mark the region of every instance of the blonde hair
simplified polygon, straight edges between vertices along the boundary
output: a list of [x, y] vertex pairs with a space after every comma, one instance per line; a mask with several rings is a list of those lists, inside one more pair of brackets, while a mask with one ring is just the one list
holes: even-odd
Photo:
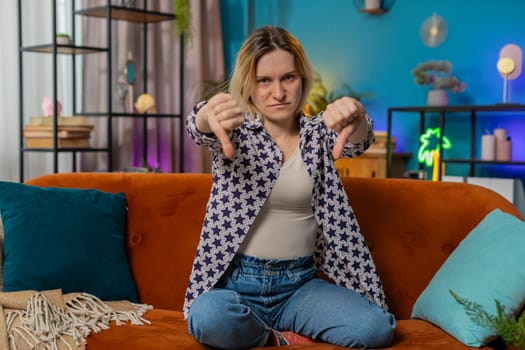
[[294, 57], [296, 70], [302, 78], [303, 88], [300, 103], [296, 112], [297, 114], [303, 109], [307, 102], [308, 96], [313, 83], [313, 69], [299, 41], [285, 29], [279, 27], [269, 26], [263, 26], [254, 31], [243, 43], [237, 55], [233, 73], [230, 80], [229, 89], [231, 95], [235, 98], [242, 108], [252, 116], [259, 113], [252, 101], [250, 95], [255, 83], [256, 66], [262, 56], [268, 53], [278, 49], [284, 50], [288, 52]]

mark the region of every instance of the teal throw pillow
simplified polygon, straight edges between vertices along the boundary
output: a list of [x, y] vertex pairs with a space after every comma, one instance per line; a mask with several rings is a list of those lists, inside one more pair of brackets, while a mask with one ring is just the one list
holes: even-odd
[[64, 293], [75, 292], [84, 292], [92, 294], [103, 300], [127, 300], [138, 302], [137, 290], [128, 263], [125, 240], [125, 233], [127, 210], [126, 198], [123, 193], [114, 194], [93, 189], [45, 188], [12, 182], [0, 182], [0, 211], [5, 234], [4, 241], [3, 291], [40, 290], [62, 289]]
[[435, 324], [467, 346], [480, 347], [495, 339], [496, 335], [491, 329], [478, 325], [470, 319], [465, 310], [451, 295], [450, 290], [462, 297], [479, 304], [490, 314], [496, 315], [496, 299], [500, 301], [509, 315], [518, 312], [525, 303], [525, 269], [523, 265], [525, 241], [525, 222], [496, 208], [482, 220], [456, 248], [433, 277], [429, 284], [417, 300], [412, 311], [412, 318], [423, 319]]

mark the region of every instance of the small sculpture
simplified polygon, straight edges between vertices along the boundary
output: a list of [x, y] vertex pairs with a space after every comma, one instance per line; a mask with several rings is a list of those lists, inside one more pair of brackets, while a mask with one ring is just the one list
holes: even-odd
[[119, 2], [119, 6], [122, 6], [132, 8], [136, 8], [136, 0], [120, 0]]
[[[44, 96], [43, 99], [42, 105], [42, 109], [44, 116], [50, 117], [54, 115], [54, 104], [53, 99], [47, 96]], [[61, 103], [57, 99], [57, 116], [61, 116], [62, 107]]]
[[120, 104], [120, 106], [123, 112], [127, 112], [126, 107], [126, 98], [128, 94], [128, 85], [125, 83], [121, 82], [117, 82], [115, 89], [115, 94], [117, 97]]
[[135, 62], [132, 57], [132, 53], [128, 51], [128, 57], [124, 68], [124, 72], [128, 86], [128, 96], [129, 106], [128, 110], [132, 111], [133, 107], [133, 87], [136, 82], [136, 66]]

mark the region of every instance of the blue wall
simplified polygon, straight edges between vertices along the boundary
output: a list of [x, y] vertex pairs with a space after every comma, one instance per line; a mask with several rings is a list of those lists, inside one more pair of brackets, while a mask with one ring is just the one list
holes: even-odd
[[[336, 88], [347, 82], [356, 92], [370, 92], [374, 97], [363, 101], [375, 121], [377, 130], [386, 130], [387, 108], [398, 106], [425, 106], [428, 86], [419, 86], [414, 83], [411, 71], [418, 63], [429, 60], [441, 59], [450, 61], [453, 65], [453, 72], [468, 85], [466, 91], [458, 94], [449, 93], [449, 104], [493, 104], [502, 101], [502, 79], [495, 68], [501, 47], [509, 43], [515, 43], [525, 51], [525, 1], [521, 0], [424, 0], [397, 0], [389, 12], [382, 15], [368, 15], [357, 11], [354, 0], [305, 1], [301, 0], [221, 0], [226, 69], [230, 73], [237, 50], [248, 33], [258, 26], [269, 24], [285, 27], [301, 40], [312, 63], [330, 89]], [[506, 128], [513, 141], [512, 159], [525, 161], [525, 113], [518, 116], [509, 113], [480, 118], [478, 125], [479, 133], [498, 127]], [[398, 139], [398, 151], [416, 152], [418, 127], [417, 117], [401, 114], [393, 121], [393, 134]], [[434, 48], [427, 47], [422, 42], [419, 35], [421, 23], [434, 12], [445, 18], [448, 24], [448, 37], [441, 46]], [[466, 118], [460, 117], [448, 123], [447, 134], [454, 146], [454, 153], [466, 154], [468, 127]], [[511, 82], [512, 94], [511, 101], [525, 104], [525, 68], [522, 76]], [[446, 170], [460, 176], [466, 167], [452, 166]], [[525, 177], [525, 166], [513, 171], [512, 176]], [[489, 175], [495, 167], [487, 167], [480, 175]], [[427, 126], [438, 126], [435, 120]], [[411, 161], [412, 168], [416, 162]]]

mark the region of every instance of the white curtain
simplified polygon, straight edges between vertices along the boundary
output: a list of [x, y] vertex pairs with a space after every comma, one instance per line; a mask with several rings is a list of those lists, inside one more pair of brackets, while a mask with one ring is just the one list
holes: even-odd
[[[204, 82], [221, 82], [225, 80], [225, 70], [223, 44], [221, 25], [220, 6], [220, 2], [215, 0], [192, 0], [193, 35], [193, 44], [188, 51], [188, 58], [186, 62], [185, 85], [185, 89], [190, 92], [185, 99], [185, 109], [186, 113], [192, 109], [196, 101], [200, 98], [198, 91], [201, 91]], [[191, 140], [185, 142], [185, 160], [187, 172], [208, 172], [212, 169], [208, 151], [197, 146]]]
[[[2, 55], [0, 55], [0, 105], [3, 111], [1, 119], [0, 134], [0, 180], [18, 181], [20, 177], [19, 171], [20, 149], [19, 117], [20, 113], [19, 102], [18, 28], [18, 1], [13, 0], [4, 2], [0, 16], [0, 34], [2, 45]], [[52, 64], [51, 55], [26, 52], [23, 55], [23, 97], [24, 123], [28, 122], [30, 116], [42, 115], [41, 107], [43, 96], [52, 96]], [[50, 2], [22, 0], [22, 45], [27, 46], [48, 43], [52, 42], [52, 21]], [[51, 154], [28, 152], [24, 154], [25, 164], [24, 179], [30, 178], [53, 171]], [[58, 98], [62, 100], [64, 107], [63, 113], [71, 113], [71, 103], [64, 91], [70, 91], [70, 80], [65, 76], [71, 72], [71, 60], [59, 56], [57, 65], [58, 87]], [[71, 21], [66, 20], [66, 14], [71, 13], [72, 2], [68, 0], [57, 0], [57, 32], [71, 32]], [[70, 168], [71, 160], [71, 155], [59, 154], [59, 171], [66, 171]]]
[[18, 181], [18, 148], [19, 144], [18, 127], [18, 76], [18, 39], [16, 34], [17, 30], [17, 5], [16, 1], [8, 1], [4, 3], [0, 12], [0, 36], [2, 44], [2, 53], [0, 56], [0, 104], [2, 108], [2, 114], [0, 118], [0, 180]]
[[[180, 121], [167, 118], [149, 118], [147, 129], [148, 146], [146, 162], [143, 161], [143, 123], [141, 119], [123, 118], [116, 117], [113, 123], [113, 167], [116, 171], [132, 167], [147, 167], [155, 171], [167, 172], [180, 171]], [[192, 0], [193, 39], [190, 46], [184, 48], [184, 98], [182, 112], [183, 119], [197, 101], [198, 97], [196, 93], [205, 81], [224, 80], [224, 65], [219, 5], [216, 0]], [[148, 26], [148, 73], [147, 92], [154, 97], [159, 114], [180, 113], [180, 40], [173, 34], [173, 22], [169, 21]], [[116, 94], [116, 84], [125, 85], [124, 67], [130, 53], [137, 66], [137, 80], [133, 87], [133, 102], [144, 91], [143, 74], [144, 51], [142, 42], [143, 26], [119, 21], [114, 21], [112, 29], [112, 63], [114, 96], [113, 100], [114, 111], [122, 111], [123, 107]], [[95, 108], [102, 111], [107, 109], [107, 59], [105, 55], [91, 55], [84, 60], [84, 110]], [[184, 172], [200, 172], [209, 170], [209, 162], [206, 151], [194, 145], [182, 129], [184, 143], [183, 148]], [[88, 19], [84, 27], [84, 44], [97, 46], [105, 45], [106, 32], [105, 27]], [[91, 153], [82, 155], [82, 171], [102, 170], [108, 167], [105, 153]], [[93, 141], [94, 145], [102, 147], [106, 144], [106, 118], [93, 118], [96, 130]], [[173, 1], [153, 2], [150, 9], [166, 12], [173, 12]], [[103, 78], [95, 80], [94, 76]]]
[[[0, 181], [18, 181], [20, 177], [19, 170], [19, 132], [18, 75], [17, 0], [6, 1], [0, 13], [0, 36], [2, 43], [2, 54], [0, 58], [0, 105], [3, 110], [0, 127]], [[186, 48], [184, 79], [184, 97], [183, 117], [189, 112], [198, 98], [196, 92], [205, 81], [220, 81], [224, 79], [224, 67], [219, 2], [215, 0], [192, 0], [193, 28], [193, 44]], [[151, 26], [149, 40], [150, 83], [148, 90], [156, 99], [159, 113], [178, 113], [180, 109], [178, 98], [178, 41], [173, 35], [171, 22], [157, 26]], [[24, 124], [29, 120], [29, 115], [42, 115], [41, 106], [43, 96], [52, 96], [51, 54], [24, 53]], [[51, 9], [47, 1], [23, 0], [23, 46], [52, 42]], [[156, 131], [160, 129], [162, 159], [167, 159], [166, 164], [162, 164], [162, 171], [178, 171], [178, 130], [173, 120], [150, 121], [149, 130], [151, 166], [156, 167]], [[77, 84], [77, 105], [89, 107], [85, 111], [105, 110], [107, 106], [105, 90], [98, 90], [99, 86], [104, 88], [104, 54], [91, 54], [82, 58], [77, 68], [97, 60], [102, 65], [98, 73]], [[141, 150], [136, 148], [141, 146], [132, 139], [141, 137], [142, 126], [123, 118], [114, 124], [114, 169], [118, 170], [131, 165]], [[137, 51], [135, 59], [140, 62], [142, 46], [138, 41], [139, 34], [133, 29], [128, 30], [120, 24], [113, 24], [117, 27], [113, 42], [119, 47], [113, 59], [115, 76], [113, 82], [122, 81], [122, 69], [129, 47]], [[72, 115], [71, 78], [71, 58], [59, 56], [58, 73], [58, 98], [63, 104], [63, 115]], [[209, 171], [208, 151], [202, 149], [189, 140], [184, 131], [184, 171], [189, 172]], [[51, 153], [29, 152], [24, 155], [25, 179], [53, 172], [53, 159]], [[57, 0], [57, 31], [71, 33], [71, 0]], [[79, 162], [79, 171], [92, 171], [106, 168], [104, 154], [86, 153]], [[106, 39], [99, 31], [103, 20], [98, 20], [98, 28], [92, 28], [88, 37], [82, 38], [82, 27], [77, 28], [77, 44], [84, 40], [84, 44], [96, 46], [94, 42]], [[72, 171], [72, 156], [68, 153], [59, 153], [59, 172]], [[149, 2], [151, 8], [169, 12], [173, 11], [173, 0]], [[105, 126], [102, 122], [93, 136], [94, 145], [102, 143], [105, 133]], [[77, 10], [83, 1], [75, 0]], [[98, 5], [90, 0], [89, 6]], [[93, 105], [87, 105], [88, 101], [94, 101]], [[138, 79], [143, 78], [140, 71]], [[143, 2], [137, 1], [139, 7]], [[99, 4], [107, 3], [103, 0]], [[140, 80], [136, 83], [141, 86]]]

